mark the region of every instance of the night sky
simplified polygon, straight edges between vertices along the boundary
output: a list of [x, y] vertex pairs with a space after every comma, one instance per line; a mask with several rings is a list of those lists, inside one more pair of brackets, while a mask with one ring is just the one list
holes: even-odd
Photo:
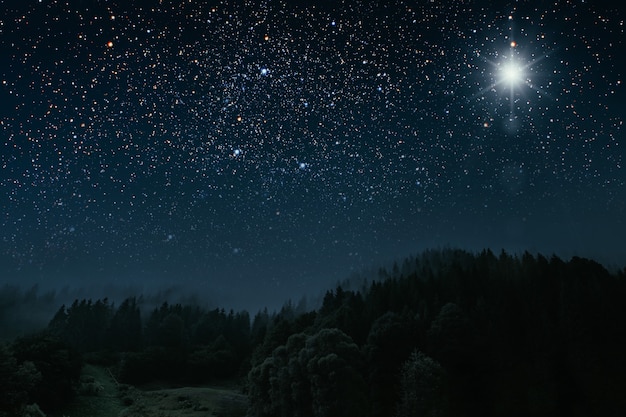
[[626, 266], [626, 186], [624, 119], [626, 115], [624, 12], [590, 1], [356, 1], [307, 3], [290, 1], [86, 1], [25, 0], [0, 2], [0, 282], [57, 287], [134, 287], [144, 291], [174, 285], [227, 306], [256, 307], [324, 289], [358, 271], [429, 248], [452, 247], [588, 256], [609, 264]]

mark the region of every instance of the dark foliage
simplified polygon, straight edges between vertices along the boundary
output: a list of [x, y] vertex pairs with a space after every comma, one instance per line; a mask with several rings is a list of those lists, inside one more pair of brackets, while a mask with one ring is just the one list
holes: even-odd
[[197, 306], [172, 305], [165, 303], [151, 312], [146, 320], [142, 321], [140, 302], [134, 297], [125, 300], [117, 309], [106, 300], [77, 300], [68, 308], [62, 306], [49, 324], [49, 331], [71, 346], [84, 354], [85, 358], [101, 364], [112, 365], [117, 361], [120, 381], [137, 384], [157, 380], [170, 380], [182, 383], [199, 383], [236, 376], [244, 372], [251, 353], [251, 339], [250, 318], [247, 312], [228, 312], [218, 309], [208, 311]]
[[[503, 252], [497, 256], [488, 250], [476, 255], [458, 250], [428, 251], [393, 267], [392, 272], [380, 270], [380, 278], [361, 291], [346, 290], [341, 286], [327, 293], [313, 323], [303, 329], [296, 326], [300, 316], [277, 315], [268, 324], [264, 342], [256, 347], [249, 378], [252, 413], [260, 416], [281, 415], [323, 415], [309, 412], [315, 406], [314, 391], [307, 379], [316, 378], [313, 367], [300, 375], [293, 359], [304, 354], [293, 352], [293, 340], [307, 340], [325, 329], [335, 328], [359, 346], [363, 363], [352, 368], [367, 384], [366, 408], [372, 416], [446, 415], [463, 416], [515, 415], [524, 416], [562, 415], [573, 416], [596, 415], [617, 416], [625, 409], [626, 363], [622, 352], [626, 350], [626, 311], [624, 270], [612, 275], [596, 262], [576, 257], [567, 262], [555, 257], [547, 258], [526, 253], [519, 257]], [[299, 387], [297, 402], [293, 397], [293, 387]]]
[[21, 339], [0, 351], [0, 401], [4, 414], [15, 415], [28, 402], [36, 402], [51, 410], [69, 399], [81, 365], [75, 350], [90, 359], [117, 369], [120, 380], [136, 384], [158, 380], [189, 384], [246, 376], [251, 415], [262, 416], [500, 416], [584, 416], [588, 415], [619, 416], [626, 407], [626, 355], [626, 302], [626, 269], [611, 273], [593, 261], [575, 257], [569, 261], [525, 253], [520, 257], [486, 250], [478, 254], [457, 250], [429, 251], [379, 272], [379, 278], [354, 290], [348, 282], [326, 293], [319, 309], [307, 312], [302, 301], [296, 308], [290, 301], [278, 312], [261, 311], [251, 320], [248, 313], [166, 303], [142, 316], [140, 301], [132, 297], [116, 307], [104, 300], [77, 300], [69, 307], [62, 307], [50, 322], [48, 333]]
[[18, 362], [9, 346], [5, 345], [0, 345], [0, 416], [14, 416], [19, 415], [21, 409], [29, 402], [33, 389], [41, 382], [42, 376], [35, 366], [33, 362], [25, 361], [20, 364]]
[[443, 367], [431, 358], [418, 351], [414, 351], [401, 368], [399, 399], [396, 415], [398, 417], [432, 417], [449, 415], [448, 396], [446, 390], [446, 373]]
[[369, 415], [367, 403], [367, 386], [362, 376], [364, 363], [361, 351], [350, 337], [338, 329], [323, 329], [312, 335], [301, 333], [292, 335], [285, 345], [274, 350], [273, 354], [251, 370], [249, 377], [251, 406], [258, 414], [264, 416], [354, 416], [365, 417]]
[[153, 346], [139, 352], [129, 352], [123, 355], [120, 365], [119, 378], [122, 382], [133, 384], [141, 384], [156, 380], [166, 380], [178, 382], [181, 378], [181, 369], [183, 369], [185, 364], [185, 352], [180, 349], [172, 347]]
[[4, 284], [0, 288], [0, 342], [10, 341], [18, 337], [22, 336], [42, 330], [50, 318], [50, 312], [54, 311], [59, 305], [58, 299], [59, 295], [54, 291], [41, 292], [38, 285], [34, 285], [29, 288], [23, 289], [16, 285]]
[[80, 377], [82, 362], [78, 353], [57, 338], [45, 333], [34, 335], [17, 339], [8, 350], [5, 349], [2, 356], [5, 369], [17, 366], [12, 376], [3, 373], [0, 377], [2, 380], [1, 384], [7, 387], [9, 399], [7, 403], [15, 412], [15, 407], [20, 407], [27, 403], [36, 403], [46, 412], [54, 411], [65, 405], [74, 396], [74, 388]]

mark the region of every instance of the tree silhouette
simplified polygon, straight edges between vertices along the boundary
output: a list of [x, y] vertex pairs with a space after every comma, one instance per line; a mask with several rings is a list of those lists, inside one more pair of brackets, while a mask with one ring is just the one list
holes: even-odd
[[414, 351], [406, 362], [402, 365], [400, 383], [400, 399], [398, 403], [396, 417], [443, 417], [449, 414], [446, 391], [446, 374], [444, 369], [438, 362], [418, 351]]
[[[78, 353], [55, 337], [43, 333], [17, 339], [13, 344], [12, 348], [17, 363], [22, 366], [31, 362], [41, 375], [41, 379], [37, 382], [30, 392], [30, 400], [40, 405], [45, 412], [55, 411], [68, 402], [74, 395], [73, 387], [79, 379], [82, 363]], [[36, 375], [30, 367], [29, 375]]]

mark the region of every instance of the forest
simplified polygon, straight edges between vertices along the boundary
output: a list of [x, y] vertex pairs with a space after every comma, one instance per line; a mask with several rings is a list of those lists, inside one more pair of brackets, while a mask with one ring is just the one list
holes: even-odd
[[192, 304], [164, 304], [146, 311], [140, 297], [129, 297], [118, 305], [106, 299], [84, 299], [59, 307], [45, 328], [0, 345], [0, 416], [27, 416], [33, 404], [52, 416], [76, 397], [85, 363], [103, 367], [121, 383], [136, 386], [162, 380], [176, 386], [235, 383], [248, 400], [248, 417], [316, 417], [501, 416], [621, 416], [626, 407], [626, 269], [611, 271], [593, 260], [573, 256], [570, 260], [527, 253], [516, 255], [485, 250], [477, 254], [457, 249], [429, 250], [379, 271], [376, 279], [359, 282], [346, 282], [326, 291], [321, 304], [312, 310], [288, 301], [279, 311], [262, 310], [253, 315], [246, 311], [211, 309]]

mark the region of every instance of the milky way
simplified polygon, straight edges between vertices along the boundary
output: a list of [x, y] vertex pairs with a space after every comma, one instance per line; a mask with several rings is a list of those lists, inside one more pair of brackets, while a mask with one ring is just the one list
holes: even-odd
[[626, 262], [626, 253], [617, 236], [626, 232], [623, 116], [624, 15], [576, 0], [539, 6], [537, 2], [424, 1], [416, 2], [330, 2], [316, 7], [292, 2], [100, 1], [42, 1], [0, 2], [6, 10], [0, 18], [0, 89], [2, 274], [8, 278], [75, 282], [93, 277], [102, 280], [156, 280], [203, 283], [219, 292], [290, 291], [344, 277], [349, 271], [437, 244], [479, 249], [485, 246], [599, 255]]

